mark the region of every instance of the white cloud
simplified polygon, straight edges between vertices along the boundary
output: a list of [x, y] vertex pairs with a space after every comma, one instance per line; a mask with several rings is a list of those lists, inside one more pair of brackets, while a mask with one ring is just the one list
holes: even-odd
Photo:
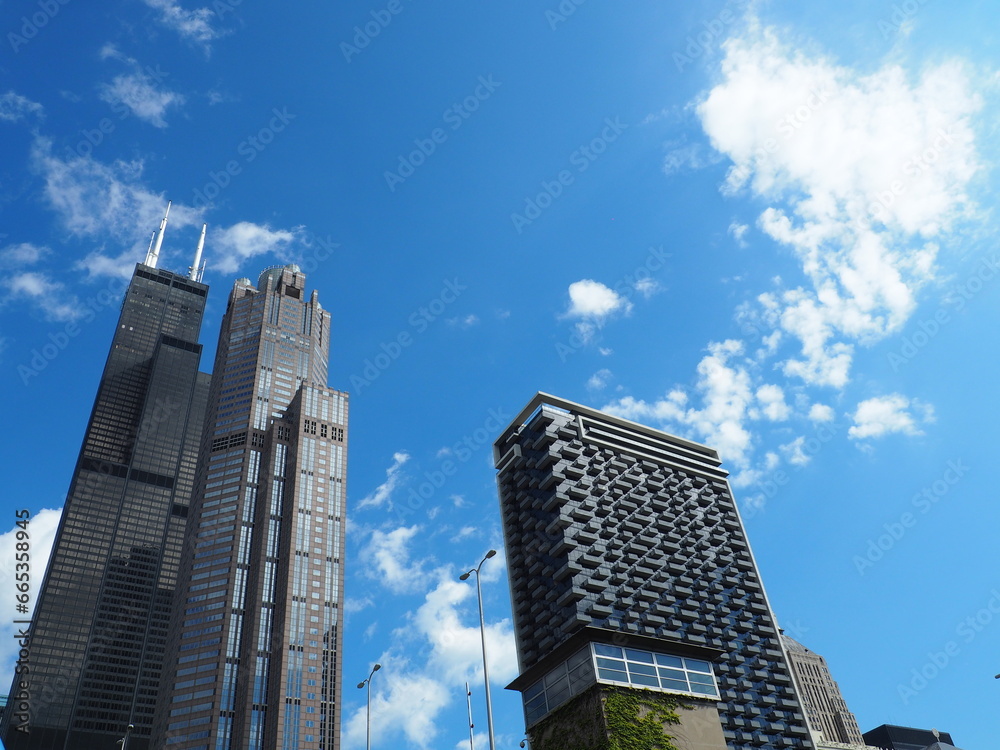
[[455, 543], [475, 535], [479, 530], [473, 526], [465, 526], [458, 531], [455, 535], [451, 537], [450, 542]]
[[344, 604], [344, 610], [346, 614], [351, 614], [362, 611], [365, 609], [374, 605], [374, 601], [368, 596], [359, 599], [351, 597], [346, 597]]
[[211, 9], [206, 7], [189, 10], [184, 9], [174, 0], [143, 0], [147, 6], [160, 11], [160, 22], [180, 35], [184, 39], [201, 44], [208, 51], [210, 42], [222, 34], [211, 25], [215, 15]]
[[368, 544], [361, 552], [360, 557], [366, 568], [366, 573], [369, 577], [378, 579], [380, 583], [394, 593], [411, 593], [418, 590], [427, 583], [428, 575], [421, 560], [413, 563], [410, 559], [409, 544], [420, 529], [417, 525], [410, 527], [400, 527], [388, 532], [377, 530], [373, 531]]
[[827, 405], [816, 403], [810, 407], [809, 415], [809, 419], [814, 422], [825, 422], [832, 421], [834, 417], [833, 409]]
[[602, 390], [606, 388], [613, 374], [609, 369], [604, 368], [596, 372], [588, 379], [587, 386], [588, 389], [596, 391]]
[[569, 308], [561, 317], [579, 320], [575, 327], [578, 335], [584, 343], [589, 343], [610, 316], [621, 313], [627, 315], [631, 312], [633, 305], [628, 299], [601, 283], [590, 279], [585, 279], [570, 284], [568, 291], [570, 298]]
[[[783, 437], [783, 445], [760, 458], [753, 454], [764, 439], [755, 427], [755, 420], [787, 421], [795, 417], [781, 393], [795, 393], [796, 411], [816, 423], [832, 421], [833, 409], [813, 401], [803, 386], [843, 389], [850, 381], [855, 350], [899, 332], [914, 312], [921, 289], [935, 280], [938, 248], [956, 244], [954, 237], [979, 211], [971, 199], [972, 179], [983, 168], [974, 143], [972, 121], [981, 106], [973, 71], [954, 61], [931, 64], [913, 76], [894, 63], [861, 71], [842, 66], [821, 55], [782, 44], [776, 32], [750, 19], [747, 28], [723, 44], [720, 81], [703, 95], [694, 108], [713, 147], [732, 163], [722, 191], [727, 195], [744, 192], [764, 206], [755, 223], [764, 235], [788, 250], [802, 269], [798, 280], [775, 278], [773, 288], [736, 313], [755, 350], [744, 352], [742, 342], [710, 344], [690, 393], [680, 387], [649, 403], [629, 396], [604, 408], [637, 420], [658, 422], [671, 431], [689, 434], [715, 448], [738, 471], [733, 484], [752, 482], [780, 455], [795, 466], [807, 460], [803, 443]], [[889, 399], [868, 401], [857, 413], [851, 437], [859, 439], [895, 431], [914, 433], [933, 416], [930, 408]], [[732, 220], [728, 231], [738, 243], [745, 241], [749, 224]], [[785, 378], [775, 383], [774, 371]]]
[[663, 171], [665, 175], [670, 176], [676, 173], [699, 169], [719, 161], [718, 153], [705, 148], [701, 143], [685, 143], [678, 141], [666, 144], [667, 151], [663, 163]]
[[[394, 738], [401, 736], [414, 745], [425, 749], [433, 743], [438, 733], [437, 717], [452, 700], [465, 700], [464, 683], [483, 684], [482, 650], [474, 584], [458, 582], [451, 567], [441, 567], [434, 572], [435, 584], [426, 592], [421, 606], [406, 615], [406, 624], [394, 631], [392, 648], [377, 659], [384, 666], [372, 684], [372, 744], [389, 745]], [[497, 622], [488, 622], [485, 630], [492, 685], [498, 687], [508, 683], [518, 672], [512, 625], [507, 618]], [[344, 720], [345, 747], [363, 747], [365, 739], [365, 706], [361, 705]], [[414, 664], [405, 654], [425, 654], [424, 663]]]
[[[488, 733], [482, 732], [475, 732], [471, 743], [469, 739], [460, 740], [455, 746], [455, 750], [470, 750], [471, 747], [476, 747], [483, 748], [488, 747]], [[502, 743], [501, 738], [495, 737], [498, 746], [502, 746], [507, 743]], [[510, 744], [512, 746], [516, 739], [512, 739]]]
[[287, 260], [290, 256], [290, 247], [301, 240], [303, 229], [299, 227], [291, 230], [272, 230], [268, 224], [261, 225], [243, 221], [226, 228], [211, 231], [211, 247], [214, 268], [220, 272], [230, 274], [236, 272], [246, 260], [261, 255], [268, 254], [275, 255], [278, 259]]
[[469, 315], [451, 318], [447, 319], [447, 323], [452, 326], [467, 329], [475, 325], [479, 322], [479, 318], [474, 314], [469, 314]]
[[[47, 565], [55, 535], [61, 515], [61, 509], [43, 509], [31, 514], [27, 530], [30, 536], [31, 554], [32, 591], [36, 593]], [[28, 613], [13, 613], [13, 595], [10, 596], [11, 615], [0, 621], [0, 668], [5, 676], [13, 673], [19, 647], [15, 637], [18, 627], [12, 624], [13, 619], [29, 619], [35, 604], [35, 595], [30, 598]], [[0, 536], [0, 583], [7, 592], [14, 592], [15, 576], [17, 533], [20, 529], [16, 526]]]
[[[437, 735], [436, 718], [450, 700], [449, 690], [441, 681], [427, 674], [409, 669], [405, 658], [382, 656], [379, 661], [384, 667], [372, 680], [371, 729], [373, 744], [385, 744], [387, 739], [402, 734], [411, 743], [421, 748], [427, 748]], [[365, 746], [367, 726], [366, 706], [361, 706], [344, 722], [344, 746], [361, 748]]]
[[911, 81], [899, 66], [891, 64], [865, 74], [782, 45], [774, 31], [751, 24], [749, 31], [724, 43], [723, 79], [696, 108], [713, 147], [733, 161], [725, 186], [727, 193], [747, 189], [772, 204], [760, 214], [757, 224], [767, 236], [792, 249], [801, 264], [808, 283], [773, 295], [761, 316], [799, 342], [802, 352], [783, 361], [784, 374], [812, 384], [842, 388], [848, 381], [855, 343], [868, 344], [899, 330], [914, 311], [917, 290], [933, 279], [938, 242], [954, 224], [974, 211], [966, 190], [979, 167], [970, 120], [981, 104], [969, 75], [957, 62], [947, 62], [926, 68], [919, 78]]
[[804, 451], [806, 437], [800, 436], [791, 442], [780, 446], [780, 449], [785, 456], [787, 461], [794, 466], [806, 466], [811, 460], [811, 456]]
[[0, 249], [0, 268], [13, 269], [33, 265], [51, 253], [48, 247], [35, 245], [31, 243], [21, 243], [10, 245]]
[[642, 295], [644, 299], [648, 299], [661, 289], [660, 285], [655, 279], [647, 277], [647, 278], [638, 279], [635, 283], [634, 289]]
[[[427, 665], [448, 683], [456, 687], [467, 681], [482, 681], [482, 645], [475, 599], [475, 585], [473, 581], [463, 583], [456, 579], [446, 567], [438, 570], [438, 582], [435, 588], [426, 594], [424, 602], [413, 615], [412, 621], [417, 631], [432, 646]], [[503, 685], [518, 674], [512, 627], [508, 618], [486, 625], [486, 641], [491, 671], [491, 681]], [[460, 606], [468, 602], [469, 607]]]
[[85, 309], [75, 295], [66, 293], [64, 284], [50, 278], [47, 274], [36, 272], [24, 272], [6, 275], [0, 282], [0, 286], [6, 293], [3, 302], [15, 302], [19, 300], [28, 300], [41, 311], [47, 320], [60, 322], [71, 321], [83, 316]]
[[791, 413], [790, 407], [785, 403], [783, 390], [777, 385], [770, 384], [762, 386], [757, 390], [756, 395], [757, 400], [766, 418], [772, 421], [783, 421], [788, 419]]
[[43, 106], [11, 90], [0, 96], [0, 121], [14, 122], [31, 117], [42, 117], [44, 112]]
[[[151, 232], [159, 226], [167, 201], [163, 195], [152, 192], [141, 182], [143, 161], [116, 161], [109, 166], [88, 156], [73, 156], [63, 159], [53, 154], [51, 140], [37, 137], [32, 150], [32, 164], [44, 181], [44, 195], [65, 229], [75, 237], [118, 243], [118, 253], [96, 250], [78, 264], [93, 275], [113, 275], [129, 277], [136, 262], [145, 257]], [[175, 202], [171, 209], [168, 231], [201, 225], [204, 211]], [[164, 254], [170, 247], [164, 245]]]
[[744, 238], [749, 229], [748, 225], [733, 221], [728, 228], [728, 232], [734, 239], [739, 247], [744, 248], [748, 246]]
[[[386, 481], [381, 484], [371, 493], [363, 498], [357, 506], [359, 510], [368, 507], [380, 507], [390, 500], [393, 492], [397, 487], [402, 477], [400, 471], [410, 458], [408, 453], [401, 451], [393, 454], [393, 463], [386, 471]], [[391, 508], [391, 501], [389, 507]]]
[[600, 282], [585, 279], [570, 284], [568, 291], [570, 298], [570, 305], [564, 316], [570, 318], [581, 318], [600, 321], [617, 312], [631, 312], [632, 306], [628, 300]]
[[[873, 398], [860, 402], [852, 418], [855, 424], [849, 428], [848, 434], [851, 439], [877, 438], [892, 433], [900, 433], [910, 435], [919, 435], [923, 433], [918, 426], [918, 420], [924, 422], [933, 421], [933, 407], [911, 400], [899, 394], [892, 394], [887, 396]], [[917, 418], [910, 412], [911, 408], [918, 412]]]
[[701, 395], [702, 408], [687, 408], [688, 396], [680, 389], [674, 389], [665, 398], [651, 404], [626, 397], [603, 407], [605, 411], [634, 420], [650, 419], [663, 423], [681, 425], [692, 428], [700, 440], [716, 450], [728, 461], [740, 468], [746, 468], [752, 446], [752, 437], [746, 423], [751, 416], [749, 410], [754, 397], [750, 374], [742, 362], [731, 363], [743, 353], [743, 345], [738, 340], [709, 344], [709, 354], [702, 359], [698, 366], [698, 380], [696, 386]]
[[150, 77], [144, 71], [116, 76], [110, 84], [103, 84], [100, 88], [100, 99], [113, 106], [122, 104], [137, 117], [159, 128], [165, 128], [167, 124], [164, 115], [169, 108], [182, 105], [185, 100], [183, 96], [175, 92], [157, 89]]
[[125, 60], [131, 59], [121, 53], [115, 44], [111, 42], [106, 42], [101, 48], [98, 53], [99, 59], [104, 60], [110, 59]]

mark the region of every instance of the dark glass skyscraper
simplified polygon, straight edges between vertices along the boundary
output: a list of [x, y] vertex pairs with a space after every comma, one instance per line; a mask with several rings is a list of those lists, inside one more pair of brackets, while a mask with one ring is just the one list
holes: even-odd
[[184, 276], [139, 263], [129, 285], [63, 511], [31, 626], [28, 675], [16, 676], [1, 730], [6, 750], [85, 750], [112, 747], [132, 723], [129, 750], [147, 749], [161, 676], [172, 600], [177, 579], [209, 385], [208, 376], [198, 372], [201, 348], [198, 342], [208, 287]]
[[317, 293], [305, 294], [305, 277], [295, 265], [265, 269], [254, 286], [249, 279], [237, 280], [230, 295], [219, 338], [195, 497], [171, 634], [171, 644], [153, 746], [192, 750], [336, 750], [339, 746], [343, 568], [342, 559], [346, 466], [347, 394], [326, 388], [331, 315], [320, 307]]
[[705, 750], [755, 750], [759, 748], [812, 748], [808, 727], [738, 511], [717, 453], [707, 447], [546, 394], [537, 394], [497, 439], [494, 448], [520, 674], [510, 687], [521, 692], [532, 750], [569, 747], [602, 747], [616, 725], [637, 723], [640, 716], [623, 717], [623, 705], [675, 706], [681, 723], [663, 727], [678, 747]]

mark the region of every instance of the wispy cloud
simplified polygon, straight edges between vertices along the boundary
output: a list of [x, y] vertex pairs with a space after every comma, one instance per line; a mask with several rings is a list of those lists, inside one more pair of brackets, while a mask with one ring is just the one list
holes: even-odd
[[599, 391], [605, 389], [613, 376], [613, 374], [610, 369], [604, 368], [596, 372], [588, 379], [587, 386], [588, 389], [594, 391]]
[[165, 116], [168, 109], [182, 105], [186, 99], [178, 93], [157, 88], [151, 77], [143, 71], [116, 76], [109, 84], [101, 84], [99, 97], [111, 106], [122, 105], [135, 116], [159, 128], [167, 127]]
[[76, 296], [67, 292], [64, 284], [54, 280], [45, 273], [28, 271], [6, 275], [0, 282], [0, 286], [5, 292], [3, 302], [7, 303], [25, 300], [41, 311], [45, 318], [50, 321], [63, 322], [75, 320], [84, 315], [85, 309]]
[[468, 315], [457, 317], [447, 319], [448, 325], [465, 329], [471, 328], [472, 327], [479, 323], [479, 318], [474, 314], [468, 314]]
[[174, 0], [142, 0], [146, 5], [158, 11], [160, 23], [179, 34], [185, 40], [201, 45], [206, 51], [210, 50], [210, 43], [222, 35], [213, 25], [216, 15], [211, 8], [205, 7], [188, 10], [183, 8]]
[[34, 102], [12, 90], [0, 95], [0, 121], [15, 122], [33, 117], [38, 118], [43, 116], [44, 110], [41, 104]]
[[48, 247], [36, 245], [32, 243], [21, 243], [10, 245], [0, 249], [0, 268], [9, 269], [15, 269], [33, 265], [49, 255], [51, 251]]
[[381, 507], [389, 501], [392, 494], [402, 478], [401, 469], [409, 461], [410, 455], [402, 450], [393, 454], [393, 463], [386, 471], [386, 480], [371, 493], [365, 496], [358, 504], [358, 510], [368, 507]]
[[377, 580], [387, 589], [398, 594], [415, 592], [426, 584], [428, 573], [424, 568], [424, 563], [410, 561], [410, 543], [421, 529], [417, 525], [409, 527], [400, 527], [388, 532], [377, 530], [373, 531], [366, 546], [362, 550], [360, 558], [366, 565], [366, 572], [368, 576]]
[[[129, 276], [136, 262], [144, 258], [151, 234], [159, 225], [168, 197], [149, 188], [142, 182], [144, 163], [140, 160], [104, 163], [90, 156], [56, 156], [49, 139], [39, 136], [34, 142], [31, 158], [33, 167], [44, 182], [43, 195], [66, 231], [74, 237], [101, 240], [102, 248], [89, 254], [77, 264], [92, 276]], [[243, 221], [229, 226], [215, 227], [210, 224], [205, 253], [212, 269], [231, 275], [250, 259], [269, 254], [279, 260], [290, 260], [297, 245], [303, 241], [305, 234], [303, 227], [284, 229]], [[170, 231], [201, 226], [207, 209], [193, 207], [174, 200], [170, 214]], [[193, 246], [173, 251], [169, 242], [164, 247], [161, 264], [168, 268], [172, 261], [186, 266], [194, 249]]]
[[230, 274], [236, 271], [249, 259], [261, 255], [270, 254], [282, 259], [287, 259], [291, 257], [293, 246], [302, 241], [304, 235], [301, 227], [290, 229], [273, 229], [267, 224], [261, 225], [244, 221], [222, 229], [212, 230], [211, 237], [213, 256], [213, 264], [216, 270]]
[[744, 224], [734, 221], [728, 226], [728, 233], [732, 236], [739, 247], [747, 247], [747, 243], [745, 237], [750, 227], [746, 224]]

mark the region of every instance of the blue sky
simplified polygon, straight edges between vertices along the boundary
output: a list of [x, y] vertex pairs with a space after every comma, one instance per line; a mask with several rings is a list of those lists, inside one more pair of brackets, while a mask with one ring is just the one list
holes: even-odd
[[[168, 198], [174, 201], [160, 266], [183, 271], [191, 262], [201, 222], [208, 222], [206, 281], [212, 285], [203, 336], [208, 370], [229, 286], [275, 262], [299, 262], [334, 318], [330, 385], [352, 392], [344, 727], [346, 748], [364, 744], [364, 693], [353, 688], [377, 659], [385, 666], [373, 679], [373, 746], [448, 749], [468, 746], [464, 682], [471, 681], [477, 730], [485, 731], [475, 592], [457, 576], [502, 543], [489, 442], [535, 391], [543, 390], [708, 443], [726, 459], [773, 608], [787, 632], [826, 657], [863, 731], [882, 723], [941, 728], [967, 750], [990, 747], [1000, 684], [1000, 553], [995, 481], [1000, 253], [995, 238], [997, 90], [995, 2], [702, 3], [688, 8], [665, 2], [422, 3], [414, 0], [270, 6], [233, 0], [116, 0], [98, 5], [56, 1], [0, 5], [0, 388], [7, 396], [5, 527], [13, 530], [15, 508], [31, 508], [37, 576], [63, 501], [113, 329], [123, 281], [143, 254]], [[512, 749], [524, 735], [518, 699], [501, 687], [517, 674], [502, 555], [483, 568], [498, 746]], [[13, 533], [0, 537], [2, 560], [13, 560]], [[433, 486], [447, 460], [457, 471]]]

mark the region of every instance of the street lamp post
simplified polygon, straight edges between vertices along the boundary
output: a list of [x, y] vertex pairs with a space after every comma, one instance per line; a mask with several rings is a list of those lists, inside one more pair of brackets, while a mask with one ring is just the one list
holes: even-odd
[[121, 745], [122, 750], [127, 750], [128, 741], [131, 733], [134, 728], [134, 725], [130, 723], [127, 727], [124, 737], [119, 740], [116, 744]]
[[367, 750], [371, 750], [371, 725], [370, 721], [371, 715], [371, 693], [370, 688], [371, 680], [375, 672], [381, 669], [381, 665], [377, 662], [373, 667], [368, 677], [357, 685], [358, 689], [367, 687], [366, 731], [366, 744]]
[[495, 750], [495, 745], [492, 715], [491, 697], [485, 634], [485, 626], [480, 578], [480, 570], [485, 561], [497, 555], [496, 550], [490, 549], [479, 565], [460, 576], [460, 580], [464, 581], [468, 579], [472, 573], [476, 574], [477, 595], [479, 607], [481, 638], [482, 643], [485, 689], [489, 745], [490, 750]]

